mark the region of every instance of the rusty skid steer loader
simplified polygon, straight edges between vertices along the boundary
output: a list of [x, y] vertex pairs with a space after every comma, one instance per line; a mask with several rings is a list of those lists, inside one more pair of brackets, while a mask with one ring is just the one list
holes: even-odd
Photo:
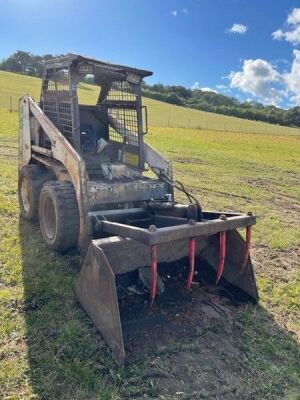
[[[28, 95], [20, 98], [19, 177], [19, 199], [21, 216], [30, 221], [39, 220], [42, 235], [49, 248], [62, 253], [73, 247], [79, 248], [83, 261], [75, 289], [80, 302], [108, 344], [118, 365], [124, 365], [126, 348], [125, 337], [142, 327], [148, 336], [160, 330], [166, 321], [172, 331], [172, 319], [181, 303], [192, 296], [194, 302], [200, 301], [196, 294], [207, 285], [235, 296], [241, 302], [258, 302], [258, 295], [250, 255], [251, 226], [256, 223], [253, 214], [239, 214], [203, 211], [198, 201], [178, 182], [172, 178], [172, 165], [143, 140], [147, 130], [147, 111], [141, 100], [141, 83], [151, 72], [124, 66], [111, 64], [73, 54], [45, 61], [40, 102], [38, 106]], [[99, 89], [94, 105], [78, 105], [77, 86], [84, 80], [92, 81], [91, 85], [80, 84], [83, 92]], [[188, 204], [177, 203], [174, 196], [174, 188], [186, 194]], [[245, 241], [238, 232], [238, 228], [245, 228]], [[152, 171], [152, 178], [144, 171]]]

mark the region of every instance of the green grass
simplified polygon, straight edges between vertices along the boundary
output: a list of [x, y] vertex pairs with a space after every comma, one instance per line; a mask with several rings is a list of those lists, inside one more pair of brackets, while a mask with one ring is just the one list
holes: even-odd
[[[185, 184], [207, 209], [252, 211], [259, 217], [253, 233], [253, 254], [261, 299], [260, 306], [244, 306], [235, 314], [208, 327], [200, 327], [197, 337], [175, 342], [166, 349], [122, 370], [116, 368], [102, 339], [79, 305], [74, 294], [74, 283], [80, 268], [80, 261], [77, 255], [59, 256], [47, 250], [41, 239], [38, 228], [19, 220], [17, 198], [17, 153], [18, 115], [0, 108], [0, 370], [0, 398], [7, 399], [150, 399], [187, 399], [191, 398], [295, 400], [299, 398], [300, 388], [299, 341], [300, 337], [299, 314], [300, 281], [299, 264], [300, 234], [299, 230], [300, 190], [300, 137], [295, 130], [285, 129], [280, 134], [271, 132], [249, 133], [248, 121], [238, 121], [242, 126], [239, 133], [164, 127], [164, 118], [170, 113], [183, 125], [185, 116], [192, 112], [149, 100], [151, 120], [155, 122], [151, 128], [147, 140], [173, 161], [175, 176]], [[26, 90], [38, 99], [40, 80], [0, 72], [0, 102], [2, 93], [10, 93], [14, 87], [17, 97]], [[177, 394], [171, 388], [188, 379], [198, 380], [203, 377], [208, 381], [216, 381], [224, 393], [205, 392], [200, 383], [196, 394]], [[231, 355], [222, 345], [224, 340], [233, 344], [239, 355]], [[170, 378], [161, 381], [150, 374], [168, 370]], [[91, 99], [90, 86], [81, 89], [84, 102]], [[215, 114], [209, 114], [210, 118], [219, 119]], [[194, 358], [192, 362], [186, 357], [190, 354]], [[171, 394], [164, 392], [167, 387]]]

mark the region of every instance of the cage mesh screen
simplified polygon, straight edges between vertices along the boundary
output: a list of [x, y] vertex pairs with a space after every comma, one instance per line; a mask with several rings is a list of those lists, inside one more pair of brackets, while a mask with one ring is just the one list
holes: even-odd
[[109, 127], [109, 139], [113, 141], [119, 142], [123, 142], [126, 136], [126, 143], [133, 146], [139, 146], [138, 135], [137, 119], [137, 115], [136, 110], [132, 109], [109, 108], [108, 111], [109, 117], [111, 117]]
[[66, 139], [72, 143], [73, 133], [72, 114], [71, 110], [69, 76], [69, 71], [67, 67], [62, 69], [57, 70], [54, 68], [47, 70], [42, 89], [43, 93], [43, 110], [48, 117], [62, 133]]
[[117, 142], [124, 142], [124, 138], [126, 138], [126, 144], [139, 147], [138, 133], [137, 114], [136, 107], [137, 109], [136, 101], [137, 97], [133, 90], [132, 85], [125, 81], [113, 82], [105, 101], [108, 107], [108, 113], [110, 121], [109, 128], [109, 140]]
[[132, 86], [131, 84], [126, 81], [116, 81], [118, 82], [113, 82], [113, 83], [109, 92], [107, 96], [107, 101], [117, 101], [124, 102], [128, 101], [131, 102], [135, 102], [136, 100], [136, 96], [133, 91]]

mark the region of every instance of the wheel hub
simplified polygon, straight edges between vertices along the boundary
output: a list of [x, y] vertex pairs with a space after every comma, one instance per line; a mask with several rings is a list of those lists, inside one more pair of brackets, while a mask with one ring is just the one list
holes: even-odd
[[56, 231], [56, 218], [55, 207], [53, 201], [50, 197], [48, 197], [44, 200], [43, 205], [43, 218], [42, 222], [45, 234], [46, 234], [49, 239], [50, 240], [54, 238]]
[[28, 177], [24, 177], [23, 181], [22, 179], [21, 190], [21, 194], [22, 204], [25, 211], [25, 212], [29, 212], [30, 208], [30, 196], [29, 181]]

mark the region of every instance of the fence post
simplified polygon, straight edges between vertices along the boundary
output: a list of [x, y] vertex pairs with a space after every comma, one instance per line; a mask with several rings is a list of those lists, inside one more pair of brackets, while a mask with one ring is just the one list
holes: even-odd
[[9, 99], [9, 111], [12, 112], [12, 97], [10, 94]]

